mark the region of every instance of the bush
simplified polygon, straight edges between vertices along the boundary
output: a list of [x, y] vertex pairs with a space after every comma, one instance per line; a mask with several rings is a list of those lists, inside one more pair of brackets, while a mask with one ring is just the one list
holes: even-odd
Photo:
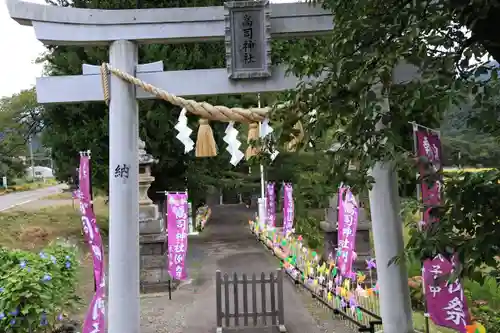
[[13, 333], [25, 333], [50, 332], [63, 318], [63, 312], [72, 310], [77, 303], [78, 299], [75, 295], [75, 290], [77, 278], [77, 272], [76, 247], [61, 243], [54, 243], [38, 254], [26, 251], [0, 248], [0, 332]]
[[485, 328], [488, 333], [500, 333], [500, 311], [491, 308], [487, 305], [478, 305], [471, 308], [472, 315], [474, 320], [481, 323]]
[[414, 276], [408, 279], [408, 284], [410, 291], [410, 297], [413, 310], [420, 311], [424, 311], [425, 309], [425, 302], [423, 294], [422, 285], [422, 277], [420, 276]]
[[313, 217], [307, 216], [303, 217], [300, 216], [296, 217], [295, 230], [296, 235], [302, 235], [306, 241], [306, 245], [310, 248], [316, 250], [323, 246], [323, 233], [319, 227], [320, 221]]

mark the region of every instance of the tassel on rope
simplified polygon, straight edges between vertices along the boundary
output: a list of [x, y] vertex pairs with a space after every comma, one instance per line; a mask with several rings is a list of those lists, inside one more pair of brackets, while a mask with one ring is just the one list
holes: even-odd
[[213, 132], [207, 119], [199, 119], [199, 125], [196, 144], [196, 148], [195, 153], [196, 157], [212, 157], [217, 156], [217, 149], [214, 137]]
[[252, 156], [256, 156], [259, 152], [259, 148], [251, 146], [251, 142], [259, 139], [259, 124], [257, 123], [250, 123], [249, 126], [249, 130], [247, 138], [248, 147], [246, 151], [246, 158], [247, 160], [251, 158]]

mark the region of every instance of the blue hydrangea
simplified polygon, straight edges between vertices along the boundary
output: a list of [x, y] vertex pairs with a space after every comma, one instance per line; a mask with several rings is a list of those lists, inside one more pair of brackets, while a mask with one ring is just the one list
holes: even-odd
[[57, 261], [56, 258], [52, 255], [51, 254], [50, 259], [54, 265], [55, 263], [56, 265]]
[[39, 254], [40, 258], [45, 259], [47, 259], [48, 258], [46, 254], [44, 252], [40, 252]]
[[0, 312], [0, 320], [4, 319], [6, 317], [4, 312]]
[[69, 269], [71, 266], [71, 264], [68, 260], [65, 264], [65, 267]]
[[0, 293], [3, 293], [5, 290], [3, 287], [0, 287]]
[[20, 265], [21, 268], [25, 268], [26, 266], [26, 261], [24, 260], [22, 260], [19, 265]]
[[42, 279], [43, 282], [46, 282], [51, 280], [52, 278], [50, 274], [45, 274]]

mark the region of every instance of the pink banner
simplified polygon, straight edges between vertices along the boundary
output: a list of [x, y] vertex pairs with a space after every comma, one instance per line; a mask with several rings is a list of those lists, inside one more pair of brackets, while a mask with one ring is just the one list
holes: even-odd
[[267, 222], [268, 226], [273, 228], [275, 227], [276, 219], [276, 202], [275, 187], [275, 183], [273, 182], [268, 182], [266, 188], [266, 194], [267, 200], [266, 198], [267, 210]]
[[[440, 277], [450, 273], [453, 269], [453, 263], [446, 259], [441, 255], [437, 255], [433, 260], [428, 259], [424, 261], [423, 277], [425, 290], [424, 291], [427, 311], [432, 321], [437, 325], [452, 328], [462, 332], [466, 332], [466, 325], [470, 323], [470, 319], [466, 300], [463, 295], [463, 289], [459, 280], [449, 284], [446, 277], [440, 281], [434, 281]], [[428, 174], [427, 169], [430, 168], [435, 172], [439, 172], [442, 168], [441, 155], [442, 148], [439, 133], [419, 126], [415, 124], [414, 131], [416, 141], [417, 157], [426, 157], [430, 165], [420, 163], [419, 168], [420, 175]], [[441, 177], [433, 182], [423, 179], [420, 184], [421, 201], [424, 207], [422, 217], [422, 222], [423, 226], [433, 223], [439, 222], [439, 218], [430, 214], [433, 207], [440, 206], [442, 202], [441, 194], [443, 178]]]
[[79, 179], [79, 185], [80, 195], [83, 200], [91, 202], [91, 195], [90, 172], [90, 156], [80, 156]]
[[168, 248], [168, 271], [171, 277], [180, 280], [184, 280], [187, 278], [187, 274], [185, 265], [188, 243], [187, 235], [188, 225], [188, 208], [187, 193], [168, 193], [167, 197], [165, 210], [167, 215]]
[[437, 255], [433, 260], [428, 259], [424, 262], [423, 277], [428, 312], [432, 321], [437, 325], [453, 329], [463, 333], [468, 332], [466, 327], [470, 322], [470, 318], [467, 304], [460, 281], [449, 282], [449, 275], [453, 270], [453, 264], [441, 255]]
[[[425, 129], [418, 128], [415, 133], [417, 144], [417, 155], [420, 157], [426, 157], [431, 164], [430, 168], [433, 168], [437, 171], [441, 170], [441, 143], [438, 133], [429, 131]], [[426, 181], [422, 181], [420, 185], [421, 193], [421, 199], [424, 205], [423, 222], [425, 224], [437, 222], [436, 218], [431, 217], [430, 214], [432, 207], [437, 206], [441, 204], [441, 191], [442, 179], [440, 179], [431, 185]], [[419, 165], [419, 171], [421, 175], [425, 174], [425, 165]]]
[[92, 255], [94, 272], [95, 294], [90, 305], [84, 321], [83, 329], [82, 333], [94, 333], [104, 331], [105, 319], [105, 281], [103, 244], [99, 229], [96, 222], [96, 219], [91, 202], [90, 165], [90, 160], [89, 156], [80, 156], [80, 162], [79, 181], [80, 187], [79, 191], [80, 203], [80, 211], [82, 215], [82, 223], [85, 240], [89, 246]]
[[99, 285], [90, 305], [84, 321], [82, 333], [97, 333], [106, 332], [105, 321], [105, 287], [104, 283]]
[[85, 240], [89, 247], [91, 251], [93, 261], [94, 277], [94, 281], [96, 286], [101, 283], [104, 276], [104, 257], [102, 239], [96, 222], [96, 218], [91, 205], [90, 202], [85, 202], [84, 200], [80, 200], [80, 211], [82, 215], [82, 222]]
[[283, 226], [283, 231], [285, 235], [292, 230], [293, 226], [294, 218], [294, 208], [293, 191], [292, 184], [288, 183], [285, 183], [283, 193], [284, 198], [283, 205], [283, 219], [284, 217]]
[[346, 187], [341, 187], [339, 190], [339, 202], [338, 225], [338, 240], [337, 265], [339, 268], [341, 275], [346, 276], [351, 274], [354, 257], [355, 243], [355, 238], [357, 230], [358, 218], [358, 206], [355, 198], [350, 189]]

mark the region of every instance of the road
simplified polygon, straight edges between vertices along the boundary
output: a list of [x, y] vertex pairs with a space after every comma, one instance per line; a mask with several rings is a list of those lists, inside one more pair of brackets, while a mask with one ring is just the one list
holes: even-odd
[[16, 192], [7, 194], [0, 196], [0, 212], [34, 201], [41, 199], [48, 196], [62, 192], [68, 186], [65, 184], [61, 184], [54, 186], [30, 191]]

